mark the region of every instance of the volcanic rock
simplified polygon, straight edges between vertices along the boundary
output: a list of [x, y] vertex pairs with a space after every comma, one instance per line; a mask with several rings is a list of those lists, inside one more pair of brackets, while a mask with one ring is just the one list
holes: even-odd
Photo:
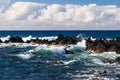
[[24, 42], [21, 37], [17, 36], [15, 37], [10, 37], [8, 41], [4, 41], [7, 42], [12, 42], [15, 43], [13, 42], [19, 43], [23, 43]]
[[91, 38], [86, 39], [86, 50], [94, 51], [94, 52], [98, 53], [109, 52], [113, 52], [120, 53], [120, 38], [118, 37], [116, 38], [111, 40], [107, 40], [102, 38], [97, 39], [93, 41], [92, 39], [91, 41]]
[[2, 43], [2, 40], [0, 38], [0, 43]]

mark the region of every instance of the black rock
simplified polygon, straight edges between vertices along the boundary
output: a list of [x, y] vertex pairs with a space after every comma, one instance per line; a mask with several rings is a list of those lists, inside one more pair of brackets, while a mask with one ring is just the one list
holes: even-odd
[[115, 60], [115, 62], [120, 63], [120, 57], [117, 57]]
[[64, 49], [66, 54], [74, 54], [72, 51], [68, 50], [66, 48]]
[[[12, 42], [15, 43], [13, 42], [19, 43], [23, 43], [24, 42], [21, 37], [18, 36], [14, 37], [13, 36], [9, 38], [8, 42]], [[6, 40], [5, 42], [7, 42]]]
[[101, 38], [94, 40], [94, 41], [90, 39], [91, 38], [86, 39], [86, 50], [88, 50], [93, 51], [97, 53], [110, 52], [115, 52], [119, 54], [120, 54], [120, 38], [117, 37], [116, 39], [109, 40]]
[[0, 38], [0, 43], [2, 43], [2, 40]]

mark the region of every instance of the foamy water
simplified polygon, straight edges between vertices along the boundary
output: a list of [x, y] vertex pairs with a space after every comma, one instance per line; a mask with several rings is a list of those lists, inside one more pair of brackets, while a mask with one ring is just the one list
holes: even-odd
[[[118, 57], [120, 57], [120, 54], [116, 54], [115, 52], [105, 52], [100, 54], [92, 52], [87, 51], [85, 50], [86, 46], [84, 38], [81, 42], [79, 42], [75, 45], [66, 45], [62, 46], [56, 45], [52, 46], [30, 43], [29, 44], [25, 43], [1, 43], [0, 46], [0, 67], [2, 68], [1, 73], [4, 72], [1, 77], [5, 77], [7, 75], [9, 78], [10, 76], [19, 77], [14, 80], [21, 79], [23, 78], [20, 78], [27, 74], [28, 77], [27, 78], [25, 77], [24, 79], [29, 79], [29, 78], [37, 80], [36, 76], [39, 77], [40, 77], [45, 80], [49, 80], [49, 78], [53, 80], [58, 78], [60, 79], [64, 79], [83, 80], [116, 80], [120, 78], [116, 76], [116, 75], [120, 74], [120, 65], [116, 63], [108, 64], [110, 63], [105, 63], [104, 64], [103, 59], [110, 59], [114, 60]], [[56, 36], [52, 36], [50, 37], [39, 37], [39, 39], [44, 39], [53, 40], [57, 38]], [[36, 37], [35, 37], [30, 36], [26, 37], [21, 38], [26, 42], [26, 41], [31, 39], [35, 39]], [[69, 50], [73, 51], [74, 54], [69, 54], [71, 55], [65, 54], [65, 47], [68, 51]], [[3, 41], [8, 40], [9, 36], [6, 37], [2, 37], [1, 40]], [[64, 63], [62, 64], [54, 64], [55, 61], [58, 61]], [[101, 71], [106, 71], [106, 74], [104, 75], [100, 75]]]

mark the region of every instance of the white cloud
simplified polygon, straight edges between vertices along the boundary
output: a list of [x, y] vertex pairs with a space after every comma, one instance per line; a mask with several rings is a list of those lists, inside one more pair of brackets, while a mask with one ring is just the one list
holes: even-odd
[[[31, 2], [16, 2], [7, 8], [4, 12], [0, 13], [0, 29], [72, 29], [93, 29], [120, 29], [119, 25], [120, 23], [120, 7], [114, 6], [116, 5], [111, 5], [99, 6], [95, 4], [83, 5], [84, 6], [79, 5], [65, 4], [67, 5], [55, 4], [47, 5], [49, 4], [43, 4]], [[3, 8], [0, 8], [0, 12], [1, 10]]]

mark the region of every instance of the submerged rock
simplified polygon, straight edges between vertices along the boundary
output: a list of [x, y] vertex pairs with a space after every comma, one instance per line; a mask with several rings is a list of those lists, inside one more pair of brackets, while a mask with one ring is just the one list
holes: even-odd
[[65, 64], [63, 62], [59, 61], [53, 61], [52, 64]]
[[101, 71], [97, 71], [94, 73], [96, 77], [105, 76], [107, 76], [109, 73], [105, 70]]
[[73, 52], [69, 50], [67, 50], [66, 48], [64, 49], [66, 54], [73, 54]]

